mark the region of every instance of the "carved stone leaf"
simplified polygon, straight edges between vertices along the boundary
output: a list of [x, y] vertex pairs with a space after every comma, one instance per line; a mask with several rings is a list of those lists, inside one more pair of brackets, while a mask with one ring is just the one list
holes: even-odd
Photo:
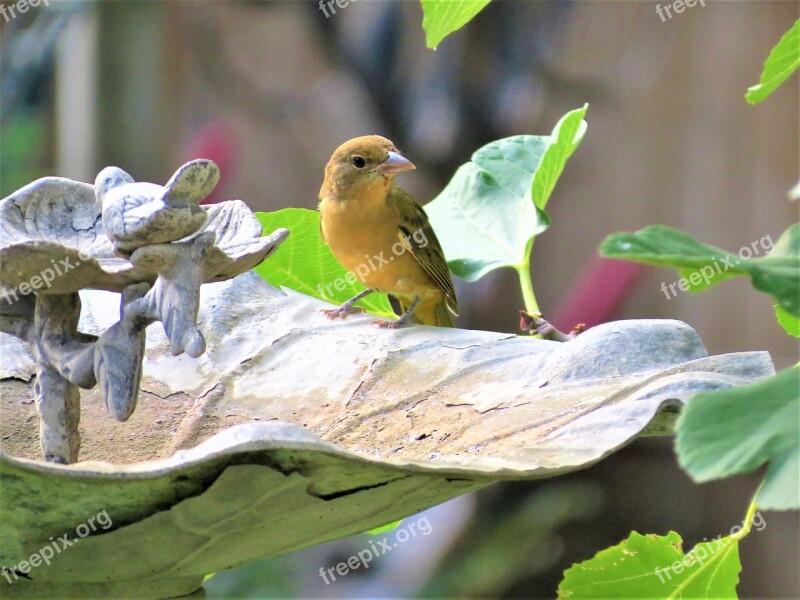
[[101, 255], [111, 250], [110, 245], [102, 231], [99, 208], [96, 204], [94, 187], [90, 184], [59, 177], [45, 177], [31, 183], [4, 199], [0, 205], [0, 228], [3, 244], [30, 239], [59, 242], [90, 255], [98, 250]]
[[[43, 293], [72, 293], [86, 286], [83, 282], [91, 282], [92, 287], [118, 291], [134, 281], [152, 280], [156, 277], [134, 269], [128, 261], [114, 256], [112, 246], [102, 229], [100, 210], [95, 201], [94, 187], [89, 184], [58, 177], [46, 177], [35, 181], [0, 201], [0, 279], [13, 287], [29, 283], [35, 276], [41, 277], [47, 270], [54, 271], [54, 277], [47, 288], [38, 290]], [[84, 262], [80, 255], [92, 257]]]
[[[597, 327], [564, 344], [489, 332], [421, 327], [387, 331], [370, 326], [375, 317], [359, 315], [331, 322], [317, 312], [326, 304], [295, 293], [278, 291], [250, 273], [227, 282], [203, 287], [199, 324], [207, 335], [208, 351], [197, 359], [169, 355], [160, 324], [148, 331], [140, 410], [124, 425], [109, 426], [110, 419], [94, 409], [90, 393], [82, 417], [84, 458], [107, 460], [62, 466], [27, 460], [31, 450], [4, 439], [0, 462], [0, 564], [13, 565], [43, 546], [49, 536], [67, 534], [103, 509], [113, 521], [113, 529], [97, 531], [24, 580], [8, 584], [0, 577], [0, 592], [14, 585], [41, 596], [54, 590], [100, 596], [130, 591], [157, 596], [186, 594], [198, 588], [205, 574], [260, 557], [286, 552], [385, 524], [497, 480], [549, 477], [591, 465], [644, 433], [667, 433], [679, 406], [695, 392], [736, 386], [768, 376], [774, 371], [767, 352], [750, 352], [709, 357], [695, 331], [679, 321], [621, 321]], [[81, 294], [88, 313], [81, 327], [102, 329], [115, 320], [118, 300], [101, 291]], [[26, 406], [4, 414], [0, 432], [24, 424]], [[131, 444], [105, 442], [124, 427], [138, 428]], [[174, 423], [173, 435], [162, 436], [149, 410]]]
[[240, 243], [245, 239], [257, 238], [261, 234], [262, 228], [254, 214], [248, 209], [242, 200], [232, 200], [204, 207], [209, 215], [202, 231], [214, 231], [216, 235], [216, 245], [223, 249]]
[[[89, 288], [120, 292], [129, 284], [144, 281], [155, 282], [156, 273], [115, 255], [113, 245], [103, 230], [100, 206], [96, 203], [94, 186], [60, 177], [46, 177], [35, 181], [0, 201], [0, 279], [13, 289], [47, 272], [54, 272], [51, 281], [37, 289], [38, 293], [63, 294]], [[214, 230], [221, 248], [212, 248], [206, 268], [208, 280], [219, 281], [232, 277], [251, 268], [276, 248], [289, 232], [276, 232], [267, 237], [260, 237], [261, 231], [257, 221], [244, 202], [237, 200], [199, 207], [208, 214], [208, 219], [200, 232]], [[203, 190], [208, 186], [202, 180], [196, 184]]]
[[222, 281], [243, 273], [254, 267], [269, 256], [290, 233], [285, 229], [278, 229], [267, 236], [261, 238], [262, 228], [256, 217], [241, 200], [232, 200], [204, 207], [209, 215], [205, 226], [195, 235], [200, 235], [205, 231], [213, 231], [216, 236], [215, 246], [210, 250], [210, 256], [205, 257], [205, 281]]

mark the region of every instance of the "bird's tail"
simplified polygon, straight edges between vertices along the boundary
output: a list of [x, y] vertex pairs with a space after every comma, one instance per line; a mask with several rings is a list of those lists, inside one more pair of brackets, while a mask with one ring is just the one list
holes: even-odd
[[[420, 324], [443, 327], [455, 327], [453, 316], [443, 300], [435, 304], [431, 303], [427, 304], [423, 302], [419, 305], [409, 319], [410, 323]], [[410, 303], [407, 303], [393, 296], [389, 295], [390, 303], [397, 314], [403, 315], [410, 307]]]
[[445, 302], [441, 302], [435, 305], [433, 312], [436, 320], [435, 325], [442, 327], [454, 327], [453, 315], [447, 307]]

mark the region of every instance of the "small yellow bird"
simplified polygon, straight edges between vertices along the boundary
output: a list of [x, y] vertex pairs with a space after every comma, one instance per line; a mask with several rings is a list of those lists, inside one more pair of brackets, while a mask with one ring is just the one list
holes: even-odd
[[325, 167], [325, 177], [319, 195], [320, 226], [322, 236], [339, 262], [368, 288], [338, 308], [323, 311], [330, 318], [345, 317], [352, 312], [364, 312], [353, 303], [373, 292], [387, 293], [399, 302], [402, 313], [398, 321], [375, 323], [383, 327], [398, 328], [409, 322], [451, 327], [458, 313], [454, 287], [443, 251], [425, 212], [410, 194], [396, 185], [394, 180], [398, 173], [415, 169], [414, 165], [399, 152], [391, 141], [376, 134], [352, 139], [338, 147]]

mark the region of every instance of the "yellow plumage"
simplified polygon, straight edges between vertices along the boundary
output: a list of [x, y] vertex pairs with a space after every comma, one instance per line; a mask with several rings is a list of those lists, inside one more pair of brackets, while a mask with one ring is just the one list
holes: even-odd
[[[442, 248], [423, 209], [410, 194], [396, 185], [394, 179], [398, 173], [415, 167], [399, 153], [392, 142], [382, 137], [373, 135], [356, 138], [345, 143], [336, 150], [327, 165], [319, 203], [321, 234], [338, 261], [360, 279], [369, 290], [390, 294], [398, 300], [404, 314], [398, 325], [409, 321], [441, 326], [452, 326], [457, 307], [455, 292]], [[343, 317], [352, 310], [352, 303], [345, 303], [341, 308], [328, 312], [329, 317]]]

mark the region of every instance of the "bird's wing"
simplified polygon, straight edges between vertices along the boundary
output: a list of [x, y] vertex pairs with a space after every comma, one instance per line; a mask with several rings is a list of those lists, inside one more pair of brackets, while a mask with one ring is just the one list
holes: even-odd
[[327, 240], [323, 226], [323, 205], [324, 199], [320, 197], [320, 202], [319, 202], [317, 211], [319, 216], [319, 228], [321, 239], [327, 244]]
[[443, 250], [431, 226], [427, 215], [411, 194], [395, 186], [387, 197], [387, 202], [398, 210], [400, 217], [398, 238], [431, 278], [445, 292], [447, 307], [454, 315], [458, 315], [455, 291]]
[[167, 203], [177, 200], [186, 200], [198, 203], [205, 199], [217, 185], [220, 177], [220, 170], [213, 161], [206, 159], [197, 159], [184, 164], [176, 171], [164, 187], [163, 198]]

